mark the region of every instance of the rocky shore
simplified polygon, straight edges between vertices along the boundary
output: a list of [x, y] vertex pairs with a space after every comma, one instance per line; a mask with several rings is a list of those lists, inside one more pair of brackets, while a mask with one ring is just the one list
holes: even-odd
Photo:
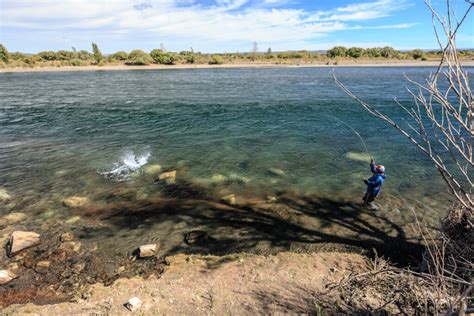
[[[394, 265], [405, 266], [417, 263], [422, 253], [416, 230], [408, 225], [409, 219], [400, 213], [401, 201], [389, 200], [377, 213], [342, 199], [283, 192], [266, 196], [244, 196], [224, 190], [210, 190], [205, 184], [215, 189], [230, 180], [245, 183], [248, 179], [216, 175], [190, 183], [179, 169], [164, 169], [157, 165], [144, 167], [144, 177], [155, 183], [160, 191], [152, 196], [142, 194], [131, 188], [119, 187], [106, 194], [101, 192], [96, 196], [73, 195], [60, 200], [67, 216], [62, 220], [45, 220], [17, 211], [13, 194], [2, 188], [2, 204], [13, 210], [0, 217], [0, 241], [4, 247], [0, 253], [0, 304], [7, 313], [21, 313], [29, 310], [43, 314], [84, 313], [84, 303], [89, 311], [122, 314], [137, 309], [144, 312], [158, 309], [168, 313], [208, 312], [250, 314], [263, 308], [269, 312], [288, 312], [292, 309], [304, 312], [316, 312], [319, 307], [308, 293], [322, 292], [325, 284], [336, 281], [354, 269], [362, 272], [364, 259], [380, 255], [390, 259]], [[275, 167], [268, 170], [268, 176], [277, 179], [286, 176], [285, 171]], [[283, 288], [289, 290], [288, 297], [258, 297], [264, 295], [280, 295]], [[174, 283], [166, 278], [175, 278], [177, 273], [181, 281]], [[244, 294], [239, 298], [230, 298], [235, 291]], [[287, 306], [275, 303], [285, 299]], [[32, 304], [58, 304], [41, 307]]]

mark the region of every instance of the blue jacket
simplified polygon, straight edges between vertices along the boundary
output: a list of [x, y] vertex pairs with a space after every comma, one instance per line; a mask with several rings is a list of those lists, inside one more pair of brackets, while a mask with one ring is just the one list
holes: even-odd
[[373, 196], [377, 196], [379, 193], [384, 181], [386, 175], [382, 174], [376, 173], [375, 166], [374, 164], [370, 164], [371, 171], [374, 175], [372, 177], [368, 179], [367, 184], [367, 193], [369, 193], [373, 195]]

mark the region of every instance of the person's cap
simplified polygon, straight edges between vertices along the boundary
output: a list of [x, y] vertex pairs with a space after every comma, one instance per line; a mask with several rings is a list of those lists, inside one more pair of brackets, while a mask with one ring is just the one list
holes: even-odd
[[379, 173], [383, 174], [385, 171], [385, 167], [382, 165], [377, 165], [375, 168], [376, 172]]

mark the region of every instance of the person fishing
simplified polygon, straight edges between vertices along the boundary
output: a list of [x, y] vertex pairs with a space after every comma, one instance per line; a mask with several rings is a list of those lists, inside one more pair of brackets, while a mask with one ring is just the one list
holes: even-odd
[[363, 198], [364, 204], [369, 206], [374, 207], [373, 202], [380, 192], [382, 186], [384, 182], [385, 176], [385, 167], [382, 165], [375, 165], [372, 158], [370, 164], [370, 169], [373, 174], [373, 176], [368, 179], [363, 180], [367, 186], [367, 191]]

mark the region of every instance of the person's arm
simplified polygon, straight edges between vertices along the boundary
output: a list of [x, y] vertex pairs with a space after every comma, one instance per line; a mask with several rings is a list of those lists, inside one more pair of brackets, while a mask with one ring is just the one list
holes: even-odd
[[375, 174], [376, 172], [374, 161], [375, 160], [371, 159], [370, 166], [371, 172]]

